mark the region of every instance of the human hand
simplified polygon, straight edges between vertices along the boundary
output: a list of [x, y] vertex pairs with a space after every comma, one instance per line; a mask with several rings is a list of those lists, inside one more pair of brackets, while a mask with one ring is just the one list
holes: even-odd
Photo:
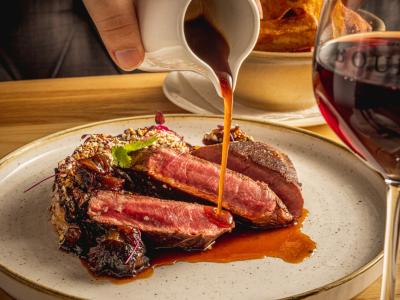
[[144, 50], [141, 39], [140, 32], [135, 10], [134, 0], [83, 0], [83, 1], [98, 31], [109, 54], [116, 64], [122, 69], [126, 71], [131, 71], [138, 67], [142, 62], [144, 58]]
[[[139, 27], [134, 4], [134, 0], [83, 0], [84, 3], [111, 57], [120, 68], [126, 71], [130, 71], [138, 67], [142, 62], [144, 58], [144, 50], [141, 39]], [[261, 19], [262, 17], [262, 9], [260, 0], [256, 0], [259, 8]]]

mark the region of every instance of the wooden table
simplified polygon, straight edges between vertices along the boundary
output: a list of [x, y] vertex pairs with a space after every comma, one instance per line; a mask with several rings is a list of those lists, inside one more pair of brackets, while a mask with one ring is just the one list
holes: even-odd
[[[161, 86], [166, 74], [138, 74], [134, 75], [109, 76], [27, 81], [0, 83], [0, 158], [15, 149], [29, 142], [38, 138], [60, 130], [91, 122], [114, 118], [148, 114], [152, 114], [156, 111], [162, 111], [166, 113], [184, 113], [184, 111], [168, 101], [162, 93]], [[355, 299], [379, 299], [380, 282], [378, 281]], [[333, 139], [338, 139], [326, 125], [306, 128]], [[12, 299], [0, 289], [0, 300], [9, 300]], [[400, 286], [398, 286], [398, 296], [400, 291]]]

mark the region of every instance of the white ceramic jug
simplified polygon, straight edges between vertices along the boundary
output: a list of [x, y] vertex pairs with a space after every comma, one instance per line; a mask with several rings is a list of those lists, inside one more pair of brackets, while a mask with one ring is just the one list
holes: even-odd
[[212, 68], [194, 54], [187, 43], [184, 31], [184, 20], [196, 14], [200, 6], [199, 1], [206, 7], [207, 17], [218, 30], [222, 32], [230, 47], [229, 64], [232, 72], [233, 82], [233, 87], [235, 87], [238, 74], [241, 64], [250, 53], [256, 44], [260, 28], [259, 13], [255, 0], [136, 0], [136, 6], [141, 32], [143, 44], [146, 52], [144, 61], [139, 69], [150, 72], [186, 70], [196, 72], [210, 79], [216, 89], [217, 93], [221, 96], [221, 88], [217, 77]]

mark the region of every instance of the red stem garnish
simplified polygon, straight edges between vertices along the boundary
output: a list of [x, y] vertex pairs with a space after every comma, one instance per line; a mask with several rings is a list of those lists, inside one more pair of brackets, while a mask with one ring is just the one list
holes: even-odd
[[56, 176], [56, 174], [52, 175], [48, 177], [47, 177], [40, 181], [36, 183], [24, 191], [24, 193], [25, 193], [31, 190], [39, 185], [44, 182]]
[[[141, 232], [139, 229], [138, 234], [139, 237], [137, 239], [134, 235], [134, 240], [135, 244], [134, 248], [131, 253], [130, 255], [125, 262], [125, 264], [128, 264], [129, 262], [132, 258], [136, 252], [136, 251], [140, 245], [141, 236]], [[140, 239], [139, 241], [137, 240]]]

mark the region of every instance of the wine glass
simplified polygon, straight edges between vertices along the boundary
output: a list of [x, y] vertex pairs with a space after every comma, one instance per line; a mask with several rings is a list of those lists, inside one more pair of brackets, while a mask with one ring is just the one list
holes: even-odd
[[320, 110], [329, 125], [345, 144], [372, 167], [382, 174], [388, 187], [386, 227], [384, 250], [384, 264], [381, 295], [381, 299], [394, 299], [397, 255], [399, 238], [400, 184], [400, 20], [399, 16], [400, 8], [400, 0], [325, 0], [323, 7], [315, 47], [313, 64], [313, 78], [314, 90]]

